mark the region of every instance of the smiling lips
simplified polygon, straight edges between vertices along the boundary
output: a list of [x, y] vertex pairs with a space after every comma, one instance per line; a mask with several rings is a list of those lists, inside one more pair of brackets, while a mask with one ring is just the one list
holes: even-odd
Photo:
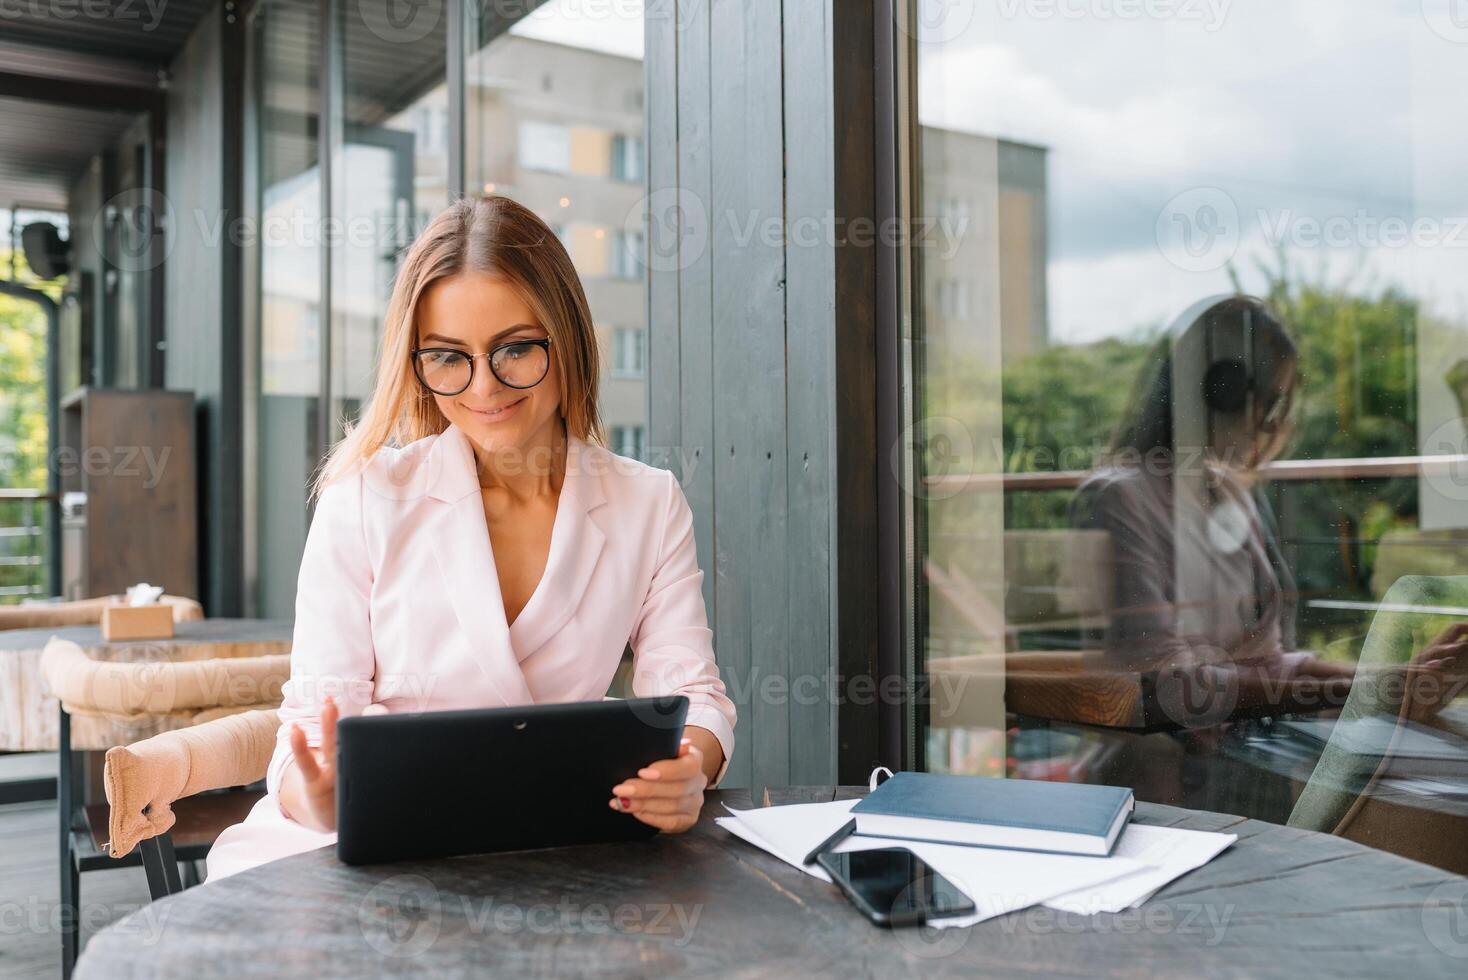
[[525, 400], [524, 396], [522, 398], [494, 410], [476, 408], [464, 406], [471, 412], [481, 419], [488, 422], [498, 422], [509, 418]]

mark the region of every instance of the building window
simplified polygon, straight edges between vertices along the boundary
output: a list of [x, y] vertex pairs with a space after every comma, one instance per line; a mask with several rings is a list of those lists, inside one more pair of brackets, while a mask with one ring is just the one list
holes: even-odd
[[628, 378], [642, 378], [645, 371], [645, 332], [638, 328], [619, 328], [614, 331], [613, 376]]
[[519, 124], [518, 162], [521, 168], [559, 174], [570, 172], [571, 146], [570, 130], [563, 126], [543, 122], [526, 120]]
[[638, 459], [642, 459], [644, 426], [639, 425], [629, 425], [625, 426], [613, 426], [611, 430], [611, 446], [614, 452], [621, 456]]
[[620, 230], [613, 233], [613, 246], [611, 250], [611, 273], [615, 278], [627, 280], [638, 280], [642, 278], [644, 239], [640, 231], [624, 231]]
[[621, 135], [615, 135], [612, 141], [611, 173], [613, 178], [625, 182], [640, 182], [643, 178], [643, 144], [640, 138]]

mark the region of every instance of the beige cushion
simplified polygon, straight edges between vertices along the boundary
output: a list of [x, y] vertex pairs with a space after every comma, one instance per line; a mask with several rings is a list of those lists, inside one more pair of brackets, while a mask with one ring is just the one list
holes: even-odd
[[263, 778], [275, 746], [279, 722], [275, 710], [257, 710], [221, 718], [178, 731], [166, 732], [128, 746], [107, 750], [103, 781], [109, 806], [109, 854], [116, 859], [130, 853], [138, 842], [170, 830], [175, 822], [172, 806], [176, 800], [208, 790], [247, 784]]
[[130, 663], [94, 660], [75, 642], [52, 636], [42, 654], [41, 669], [50, 690], [70, 713], [101, 715], [123, 720], [142, 715], [157, 715], [214, 708], [251, 707], [262, 704], [279, 705], [282, 686], [291, 672], [289, 654], [191, 661]]
[[[35, 603], [0, 607], [0, 630], [36, 628], [56, 628], [68, 626], [99, 624], [104, 607], [126, 601], [124, 596], [106, 596], [89, 599], [54, 603]], [[165, 595], [159, 598], [160, 603], [172, 605], [174, 623], [204, 619], [202, 606], [194, 599]]]

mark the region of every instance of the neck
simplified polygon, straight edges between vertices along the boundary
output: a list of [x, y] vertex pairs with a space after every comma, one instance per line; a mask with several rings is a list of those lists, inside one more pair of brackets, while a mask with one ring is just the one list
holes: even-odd
[[569, 443], [563, 422], [558, 418], [553, 418], [548, 425], [538, 432], [524, 445], [498, 451], [487, 450], [477, 444], [473, 445], [478, 480], [482, 489], [503, 491], [519, 501], [558, 494], [564, 478]]

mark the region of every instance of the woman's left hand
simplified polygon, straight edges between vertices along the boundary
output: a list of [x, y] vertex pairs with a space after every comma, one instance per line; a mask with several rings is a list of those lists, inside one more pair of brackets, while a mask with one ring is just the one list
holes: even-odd
[[642, 822], [666, 832], [680, 832], [688, 830], [697, 822], [708, 780], [704, 770], [703, 752], [686, 737], [681, 741], [677, 758], [658, 761], [638, 771], [638, 777], [620, 783], [612, 789], [613, 797], [609, 803], [612, 809], [629, 813]]

